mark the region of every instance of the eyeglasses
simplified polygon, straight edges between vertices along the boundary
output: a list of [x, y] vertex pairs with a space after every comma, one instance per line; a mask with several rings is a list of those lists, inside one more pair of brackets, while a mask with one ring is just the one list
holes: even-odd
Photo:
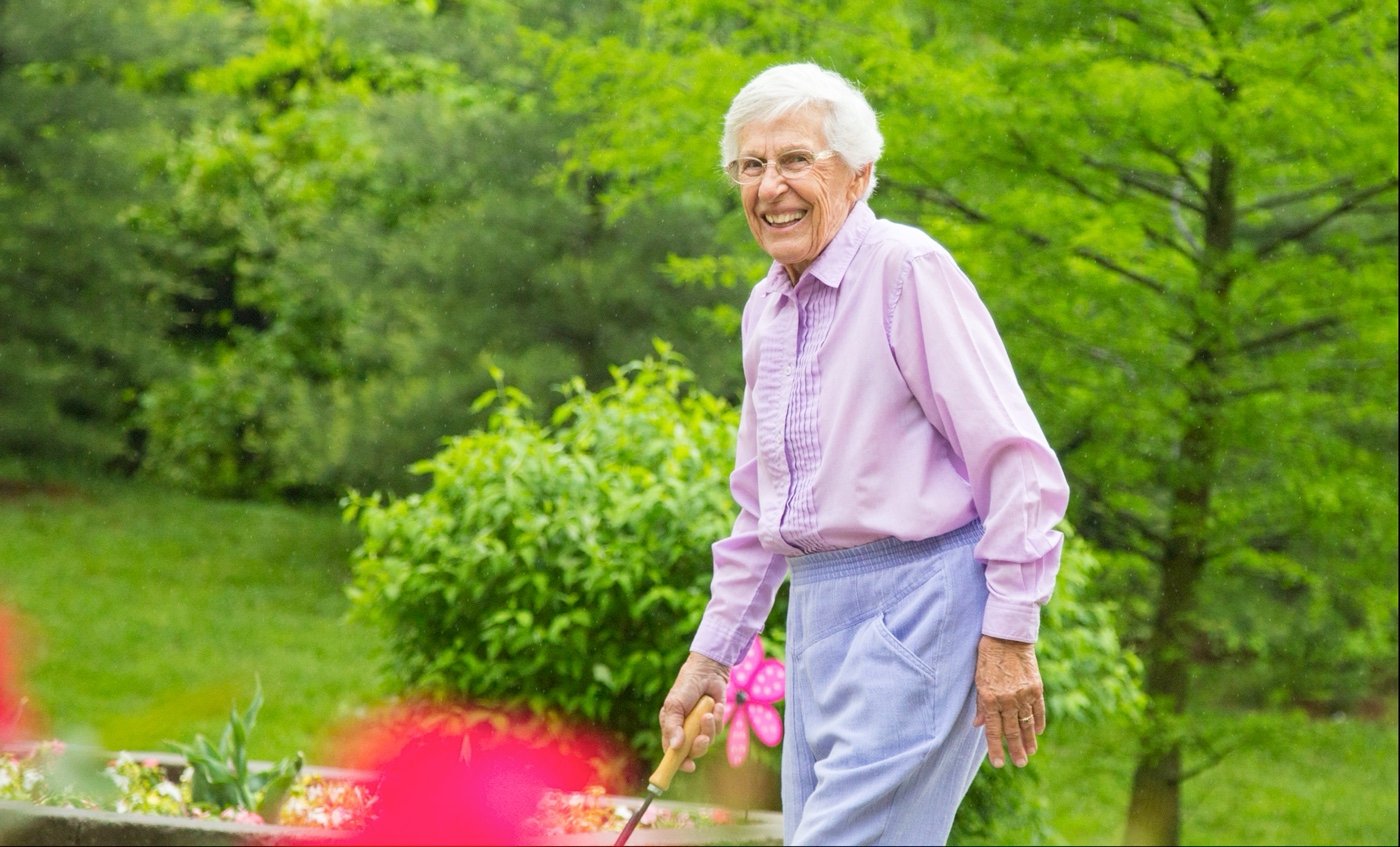
[[788, 179], [796, 179], [805, 175], [820, 161], [835, 155], [835, 151], [829, 150], [818, 152], [798, 149], [780, 154], [775, 160], [769, 161], [753, 157], [740, 157], [726, 165], [725, 170], [732, 181], [739, 185], [750, 185], [762, 180], [770, 164], [774, 166], [781, 177]]

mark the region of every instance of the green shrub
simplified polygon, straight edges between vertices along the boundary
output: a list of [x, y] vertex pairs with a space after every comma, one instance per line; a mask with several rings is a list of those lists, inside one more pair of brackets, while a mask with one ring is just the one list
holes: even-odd
[[365, 535], [355, 557], [351, 602], [360, 613], [381, 624], [389, 640], [393, 671], [406, 689], [563, 713], [622, 733], [648, 757], [657, 746], [656, 712], [687, 650], [706, 603], [711, 572], [710, 544], [730, 531], [734, 510], [727, 488], [738, 414], [728, 403], [696, 387], [692, 376], [663, 344], [660, 357], [613, 369], [613, 383], [595, 393], [575, 379], [547, 427], [528, 417], [525, 395], [503, 385], [477, 402], [494, 408], [487, 428], [450, 440], [440, 453], [414, 467], [432, 478], [429, 490], [397, 500], [351, 494], [346, 513]]
[[[512, 705], [573, 716], [624, 734], [647, 764], [657, 753], [656, 715], [707, 603], [712, 564], [709, 545], [729, 532], [736, 509], [727, 491], [738, 415], [730, 404], [699, 389], [677, 355], [658, 342], [659, 357], [613, 369], [613, 384], [593, 393], [575, 379], [548, 426], [529, 418], [525, 396], [501, 383], [478, 402], [495, 408], [487, 428], [449, 440], [442, 451], [414, 469], [432, 477], [428, 491], [398, 499], [351, 493], [345, 513], [362, 531], [350, 591], [355, 612], [378, 623], [389, 640], [392, 670], [406, 690]], [[1086, 544], [1070, 536], [1056, 598], [1046, 613], [1041, 655], [1052, 722], [1088, 721], [1138, 708], [1136, 665], [1118, 646], [1111, 607], [1081, 599], [1101, 567]], [[1046, 841], [1044, 809], [1035, 800], [1033, 769], [979, 778], [953, 833], [963, 844]], [[783, 655], [783, 632], [775, 625], [764, 633], [769, 655]], [[784, 621], [787, 592], [781, 591], [770, 622]], [[773, 751], [754, 749], [754, 754], [774, 762]]]

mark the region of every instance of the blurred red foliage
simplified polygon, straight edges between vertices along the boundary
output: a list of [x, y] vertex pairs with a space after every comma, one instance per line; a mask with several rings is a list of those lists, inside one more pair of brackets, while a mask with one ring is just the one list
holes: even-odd
[[37, 713], [31, 701], [25, 694], [22, 685], [19, 639], [20, 634], [19, 619], [5, 608], [0, 607], [0, 745], [37, 739], [36, 731], [40, 729]]
[[516, 845], [534, 843], [527, 822], [536, 815], [547, 790], [578, 791], [606, 780], [609, 764], [618, 761], [618, 748], [596, 735], [532, 716], [473, 707], [447, 707], [419, 704], [396, 708], [343, 732], [337, 762], [379, 775], [370, 823], [348, 840], [336, 839], [335, 844], [366, 845]]

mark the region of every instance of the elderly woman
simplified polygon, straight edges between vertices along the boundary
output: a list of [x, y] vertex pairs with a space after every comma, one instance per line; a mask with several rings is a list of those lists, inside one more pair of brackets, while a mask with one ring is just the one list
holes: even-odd
[[[1055, 527], [1068, 503], [1067, 481], [1022, 392], [988, 312], [949, 253], [920, 230], [878, 219], [867, 204], [883, 142], [874, 113], [862, 95], [839, 75], [809, 64], [771, 67], [740, 90], [726, 116], [722, 143], [723, 167], [737, 185], [750, 230], [774, 263], [750, 295], [741, 320], [745, 390], [731, 489], [740, 510], [731, 535], [715, 544], [711, 598], [686, 660], [660, 712], [662, 738], [669, 749], [683, 746], [682, 719], [706, 693], [722, 704], [729, 674], [763, 626], [781, 581], [790, 573], [782, 795], [786, 841], [793, 844], [943, 843], [982, 759], [1024, 766], [1047, 722], [1035, 651], [1040, 609], [1051, 593], [1063, 539]], [[719, 706], [704, 721], [683, 768], [707, 750], [723, 717]]]

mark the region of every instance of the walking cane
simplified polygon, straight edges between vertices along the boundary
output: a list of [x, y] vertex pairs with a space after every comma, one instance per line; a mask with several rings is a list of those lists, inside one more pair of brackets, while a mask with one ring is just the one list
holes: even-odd
[[716, 701], [708, 695], [704, 695], [683, 722], [684, 740], [680, 747], [667, 749], [661, 763], [648, 779], [647, 794], [642, 804], [632, 816], [614, 843], [614, 847], [622, 847], [631, 835], [654, 798], [658, 797], [668, 789], [673, 778], [688, 754], [695, 739], [699, 733], [703, 717], [713, 709]]

